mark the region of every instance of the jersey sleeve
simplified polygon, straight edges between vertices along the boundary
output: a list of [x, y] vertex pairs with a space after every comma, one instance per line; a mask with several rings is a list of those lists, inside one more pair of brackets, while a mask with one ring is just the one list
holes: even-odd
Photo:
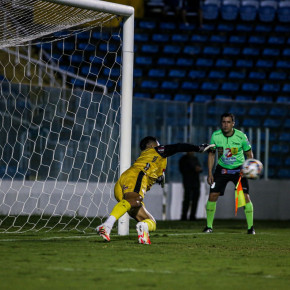
[[[210, 142], [210, 144], [216, 144], [214, 134], [212, 134]], [[210, 148], [210, 150], [211, 152], [215, 152], [216, 150], [216, 146], [212, 148]]]
[[199, 150], [199, 146], [191, 144], [185, 143], [179, 143], [175, 144], [167, 145], [162, 145], [154, 148], [158, 152], [158, 154], [165, 158], [173, 155], [180, 152], [193, 152], [191, 151], [198, 152]]
[[246, 135], [247, 134], [243, 134], [243, 136], [242, 147], [244, 152], [249, 151], [251, 149], [251, 145]]

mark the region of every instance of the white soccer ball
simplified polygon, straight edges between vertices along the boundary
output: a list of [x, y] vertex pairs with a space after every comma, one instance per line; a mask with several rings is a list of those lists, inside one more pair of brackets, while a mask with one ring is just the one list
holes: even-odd
[[258, 179], [262, 173], [263, 169], [263, 165], [259, 160], [255, 159], [246, 159], [244, 163], [243, 162], [242, 170], [243, 176], [249, 179]]

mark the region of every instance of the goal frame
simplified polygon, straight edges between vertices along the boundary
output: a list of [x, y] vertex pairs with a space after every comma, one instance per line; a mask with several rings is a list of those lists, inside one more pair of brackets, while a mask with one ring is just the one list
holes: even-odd
[[[122, 49], [122, 75], [121, 98], [120, 134], [120, 169], [119, 171], [120, 175], [131, 166], [131, 161], [132, 117], [133, 80], [134, 50], [134, 8], [130, 6], [97, 0], [44, 0], [47, 2], [80, 8], [104, 12], [119, 15], [124, 17]], [[129, 217], [127, 213], [118, 220], [118, 235], [129, 235]]]

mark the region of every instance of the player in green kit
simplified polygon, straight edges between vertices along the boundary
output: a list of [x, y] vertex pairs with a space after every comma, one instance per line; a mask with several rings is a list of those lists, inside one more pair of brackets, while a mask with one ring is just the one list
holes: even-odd
[[[208, 159], [208, 176], [207, 181], [210, 186], [210, 192], [208, 201], [206, 205], [207, 221], [207, 225], [203, 232], [208, 233], [212, 233], [213, 229], [213, 222], [216, 209], [216, 204], [218, 197], [224, 195], [224, 193], [227, 183], [231, 181], [236, 185], [240, 176], [242, 165], [245, 160], [244, 154], [248, 160], [248, 158], [253, 158], [253, 153], [249, 142], [246, 135], [242, 132], [234, 128], [235, 122], [235, 116], [230, 113], [226, 113], [221, 116], [221, 129], [212, 133], [210, 144], [215, 144], [216, 146], [209, 152]], [[253, 205], [249, 196], [249, 186], [247, 178], [242, 178], [241, 182], [246, 202], [245, 209], [245, 213], [248, 226], [248, 234], [255, 234], [255, 231], [253, 227]], [[216, 150], [218, 155], [218, 163], [213, 174], [212, 172], [215, 161]]]

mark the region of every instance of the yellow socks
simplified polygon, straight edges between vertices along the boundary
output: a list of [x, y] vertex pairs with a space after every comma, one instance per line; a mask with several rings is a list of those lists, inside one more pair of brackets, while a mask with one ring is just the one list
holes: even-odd
[[131, 209], [131, 206], [129, 202], [123, 199], [118, 203], [116, 204], [111, 213], [111, 215], [115, 217], [117, 221], [121, 216], [122, 216], [128, 211]]
[[150, 219], [146, 219], [141, 222], [145, 222], [148, 226], [148, 228], [149, 232], [157, 230], [156, 229], [156, 222]]

